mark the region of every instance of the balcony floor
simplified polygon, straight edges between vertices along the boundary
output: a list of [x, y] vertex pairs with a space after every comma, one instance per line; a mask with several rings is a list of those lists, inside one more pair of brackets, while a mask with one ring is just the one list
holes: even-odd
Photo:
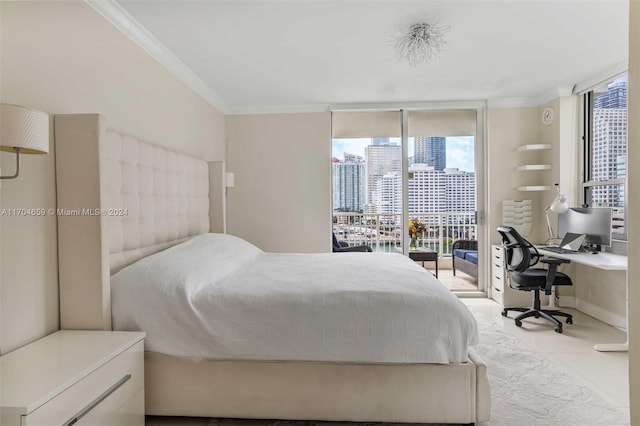
[[[475, 280], [463, 272], [457, 272], [456, 276], [453, 275], [453, 269], [447, 269], [439, 268], [438, 274], [438, 278], [448, 289], [455, 291], [474, 291], [478, 290], [477, 280]], [[425, 268], [432, 273], [434, 273], [433, 265], [429, 262], [425, 262]], [[422, 262], [415, 262], [420, 266]]]

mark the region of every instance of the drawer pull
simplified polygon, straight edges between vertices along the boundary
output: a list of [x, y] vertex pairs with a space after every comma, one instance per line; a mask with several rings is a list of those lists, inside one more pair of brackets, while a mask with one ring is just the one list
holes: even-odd
[[494, 290], [498, 292], [501, 292], [501, 290], [495, 287], [493, 287]]
[[63, 426], [71, 426], [77, 422], [88, 413], [133, 377], [131, 374], [127, 374], [100, 395], [70, 419], [63, 424]]

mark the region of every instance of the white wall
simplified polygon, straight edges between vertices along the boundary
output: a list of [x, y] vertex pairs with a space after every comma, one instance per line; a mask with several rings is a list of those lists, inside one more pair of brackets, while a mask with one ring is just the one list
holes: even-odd
[[330, 113], [316, 113], [248, 115], [228, 116], [226, 120], [227, 138], [227, 170], [235, 173], [235, 187], [229, 189], [227, 199], [227, 227], [228, 233], [242, 237], [266, 251], [273, 252], [327, 252], [331, 250], [331, 154]]
[[[548, 161], [549, 153], [542, 151], [517, 152], [516, 148], [521, 145], [542, 143], [539, 137], [539, 128], [538, 108], [490, 108], [487, 113], [487, 139], [488, 161], [487, 169], [488, 176], [489, 218], [488, 222], [490, 239], [491, 244], [501, 244], [501, 239], [496, 229], [501, 223], [501, 201], [505, 199], [519, 200], [524, 199], [532, 199], [534, 212], [540, 212], [541, 206], [541, 194], [537, 192], [520, 192], [516, 190], [517, 186], [540, 184], [541, 172], [518, 172], [514, 169], [519, 165]], [[532, 241], [539, 241], [542, 237], [544, 228], [540, 222], [534, 218], [531, 234], [526, 238]]]
[[[97, 112], [105, 115], [109, 126], [128, 134], [210, 160], [225, 160], [224, 116], [195, 93], [83, 2], [0, 2], [0, 101], [28, 106], [51, 114]], [[58, 325], [57, 238], [55, 217], [4, 217], [0, 218], [1, 235], [0, 296], [0, 351], [4, 353], [56, 330]], [[2, 208], [55, 208], [54, 144], [51, 139], [51, 153], [44, 156], [23, 156], [21, 176], [11, 181], [3, 181], [0, 196]], [[2, 171], [12, 172], [14, 159], [10, 154], [1, 153]]]
[[628, 249], [629, 257], [628, 280], [629, 298], [628, 302], [629, 318], [629, 327], [628, 331], [630, 347], [629, 354], [631, 425], [640, 425], [640, 285], [640, 223], [637, 219], [640, 215], [640, 167], [636, 166], [640, 164], [640, 0], [631, 0], [630, 4], [629, 43], [628, 118], [628, 164], [635, 166], [628, 168], [628, 217], [636, 220], [629, 220], [628, 227]]

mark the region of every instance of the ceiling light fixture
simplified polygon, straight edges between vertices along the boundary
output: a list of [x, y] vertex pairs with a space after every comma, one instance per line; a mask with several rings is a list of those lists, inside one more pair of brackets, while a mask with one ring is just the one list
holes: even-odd
[[396, 37], [394, 47], [395, 47], [396, 55], [399, 60], [404, 61], [415, 67], [438, 57], [439, 54], [446, 45], [445, 35], [448, 31], [448, 27], [433, 25], [426, 23], [417, 23], [412, 25], [401, 35]]

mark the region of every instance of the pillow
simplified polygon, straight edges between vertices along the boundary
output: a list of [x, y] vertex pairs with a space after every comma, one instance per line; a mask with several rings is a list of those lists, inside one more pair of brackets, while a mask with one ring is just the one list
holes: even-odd
[[208, 233], [199, 235], [185, 242], [142, 259], [116, 273], [111, 280], [112, 287], [135, 285], [160, 286], [167, 290], [182, 287], [188, 287], [192, 289], [213, 283], [246, 266], [264, 251], [246, 241], [232, 235]]

